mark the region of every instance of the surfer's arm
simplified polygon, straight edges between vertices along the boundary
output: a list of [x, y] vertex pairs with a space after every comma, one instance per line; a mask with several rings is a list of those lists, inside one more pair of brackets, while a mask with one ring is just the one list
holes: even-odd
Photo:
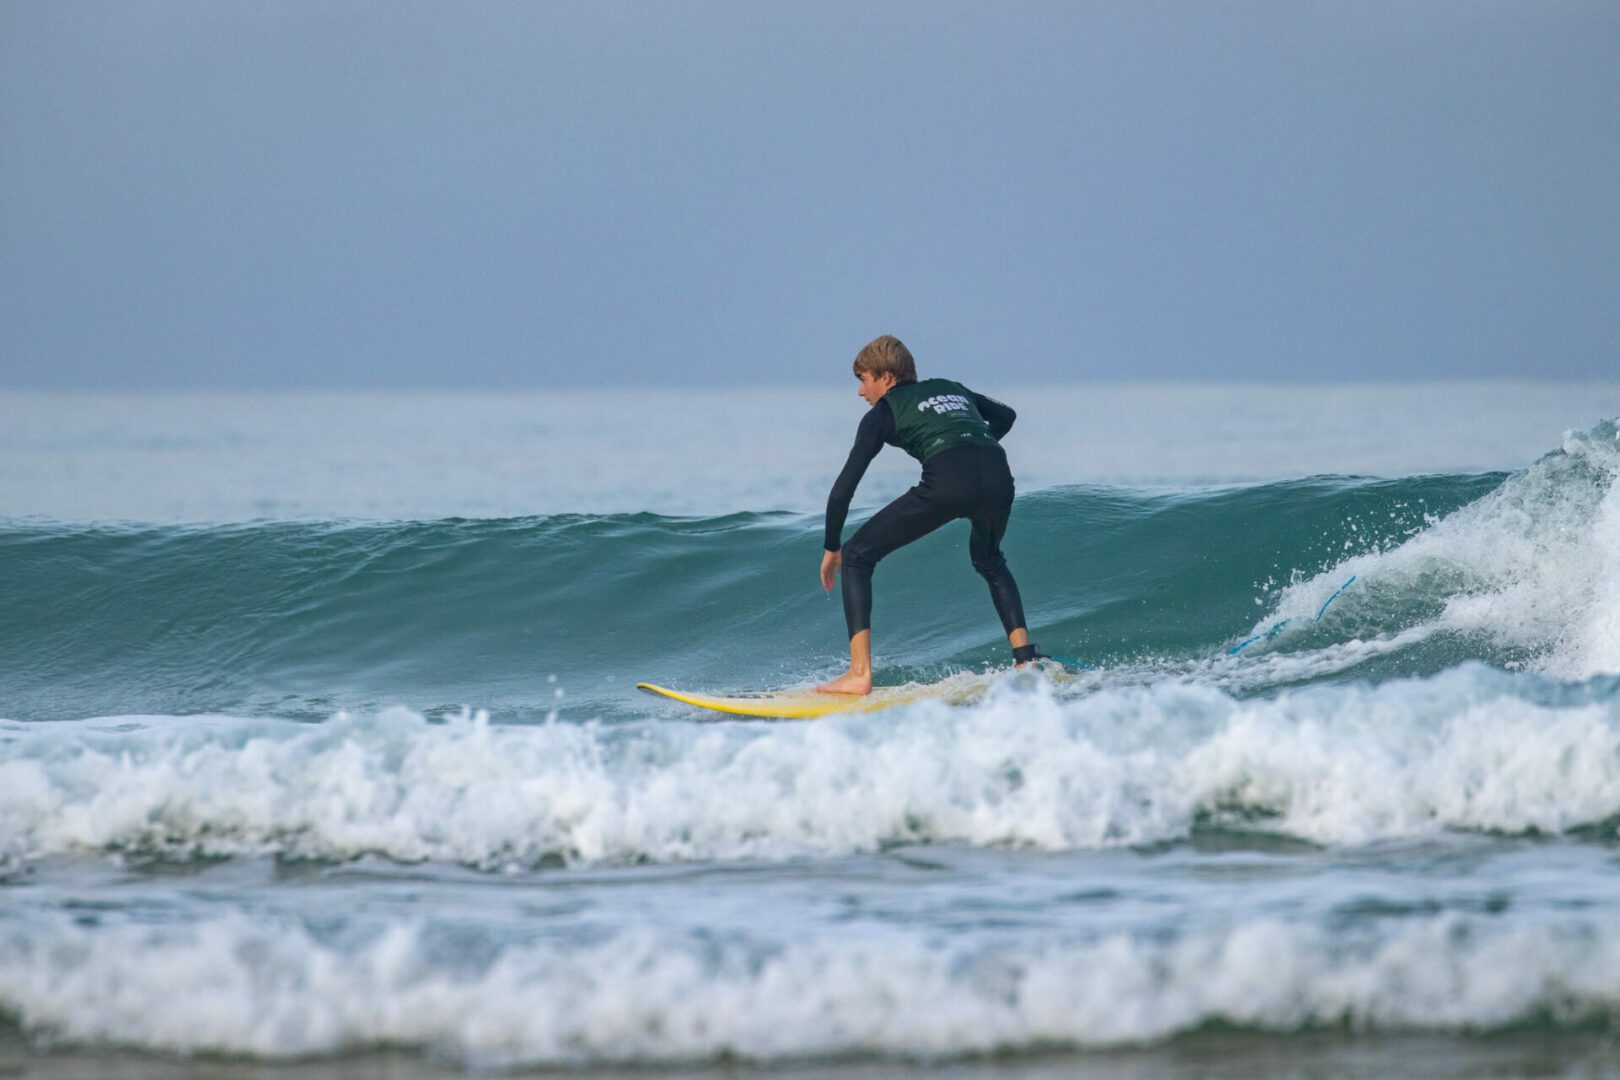
[[836, 480], [829, 495], [826, 512], [824, 547], [826, 551], [835, 552], [841, 548], [841, 534], [854, 493], [868, 466], [894, 431], [893, 414], [887, 402], [880, 399], [863, 418], [858, 428], [854, 444], [845, 465]]
[[975, 392], [973, 396], [975, 405], [987, 423], [994, 438], [999, 441], [1012, 427], [1016, 419], [1016, 413], [1010, 406], [981, 394]]

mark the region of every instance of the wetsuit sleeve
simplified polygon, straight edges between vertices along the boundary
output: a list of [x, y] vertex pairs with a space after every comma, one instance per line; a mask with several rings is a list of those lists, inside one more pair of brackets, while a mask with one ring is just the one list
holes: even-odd
[[999, 441], [1012, 427], [1016, 419], [1016, 413], [1010, 406], [981, 394], [975, 392], [973, 396], [975, 405], [982, 416], [986, 421], [994, 438]]
[[829, 495], [826, 512], [824, 546], [827, 551], [838, 551], [841, 547], [841, 534], [854, 493], [868, 466], [895, 430], [892, 410], [886, 401], [881, 399], [863, 418], [858, 428], [854, 444], [845, 465], [836, 480]]

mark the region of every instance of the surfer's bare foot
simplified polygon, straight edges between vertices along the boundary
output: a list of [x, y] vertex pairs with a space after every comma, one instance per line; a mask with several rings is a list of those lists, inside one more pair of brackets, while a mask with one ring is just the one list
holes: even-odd
[[862, 674], [851, 671], [817, 687], [817, 692], [834, 694], [865, 695], [872, 690], [873, 682], [870, 672]]

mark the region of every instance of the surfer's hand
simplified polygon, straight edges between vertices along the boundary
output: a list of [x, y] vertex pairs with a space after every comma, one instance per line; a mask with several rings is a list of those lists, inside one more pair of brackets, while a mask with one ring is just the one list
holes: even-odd
[[825, 551], [823, 557], [820, 570], [821, 583], [825, 591], [831, 591], [836, 580], [836, 576], [841, 566], [841, 551]]

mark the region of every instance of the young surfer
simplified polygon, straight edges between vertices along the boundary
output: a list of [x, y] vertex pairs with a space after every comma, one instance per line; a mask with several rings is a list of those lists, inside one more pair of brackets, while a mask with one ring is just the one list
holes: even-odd
[[[866, 345], [853, 361], [861, 396], [871, 408], [860, 423], [852, 450], [828, 497], [820, 578], [823, 588], [830, 591], [841, 568], [843, 600], [851, 654], [848, 672], [816, 688], [822, 692], [861, 695], [872, 690], [870, 627], [872, 571], [883, 557], [954, 519], [967, 518], [972, 526], [969, 548], [973, 568], [987, 581], [993, 602], [1020, 665], [1038, 657], [1029, 641], [1019, 592], [1000, 549], [1014, 499], [1014, 483], [1000, 441], [1017, 417], [1012, 408], [944, 378], [918, 381], [913, 357], [899, 339], [885, 334]], [[861, 526], [846, 544], [841, 544], [842, 530], [854, 492], [869, 464], [885, 443], [900, 448], [922, 463], [921, 481]]]

